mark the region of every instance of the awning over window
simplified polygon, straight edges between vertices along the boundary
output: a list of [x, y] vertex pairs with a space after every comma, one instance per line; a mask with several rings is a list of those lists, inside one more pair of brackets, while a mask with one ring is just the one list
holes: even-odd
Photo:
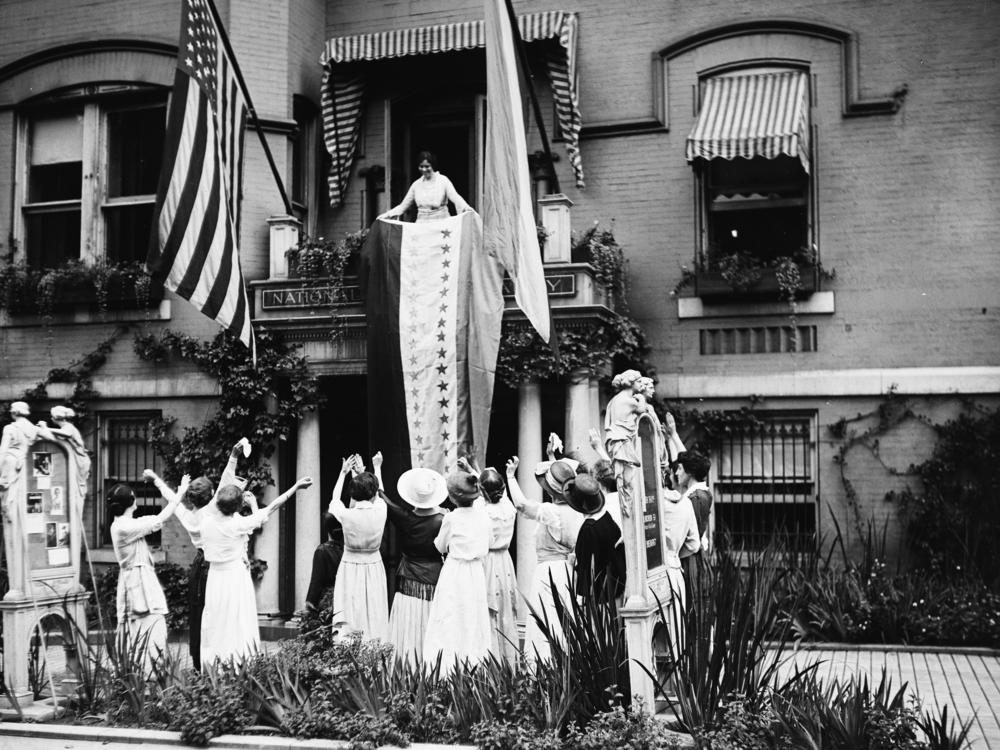
[[[321, 62], [325, 68], [321, 93], [325, 145], [333, 160], [328, 180], [331, 205], [341, 205], [357, 145], [366, 79], [356, 66], [344, 69], [345, 64], [407, 56], [474, 49], [486, 46], [483, 20], [334, 38], [328, 40]], [[546, 57], [557, 116], [578, 188], [583, 186], [583, 171], [579, 151], [580, 115], [577, 94], [576, 47], [577, 18], [575, 14], [557, 10], [520, 16], [517, 22], [524, 42], [555, 38], [560, 46]]]
[[695, 124], [687, 139], [686, 160], [722, 158], [726, 159], [763, 157], [771, 159], [783, 154], [800, 159], [805, 170], [809, 172], [808, 143], [809, 122], [807, 73], [800, 71], [776, 72], [712, 77], [705, 84], [702, 106]]

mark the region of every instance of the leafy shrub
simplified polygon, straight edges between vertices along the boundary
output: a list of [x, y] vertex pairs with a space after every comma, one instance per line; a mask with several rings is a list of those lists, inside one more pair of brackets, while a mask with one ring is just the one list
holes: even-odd
[[676, 748], [677, 744], [672, 738], [664, 723], [640, 710], [636, 711], [626, 711], [622, 706], [616, 706], [609, 711], [595, 715], [582, 729], [570, 724], [563, 747], [575, 750], [604, 750], [608, 748], [619, 748], [623, 750], [651, 750], [655, 748]]
[[248, 704], [246, 664], [222, 666], [217, 670], [210, 669], [200, 672], [191, 670], [184, 672], [182, 678], [163, 691], [162, 700], [165, 709], [170, 718], [168, 728], [180, 732], [183, 743], [198, 746], [206, 746], [213, 737], [238, 731], [253, 723], [255, 717]]

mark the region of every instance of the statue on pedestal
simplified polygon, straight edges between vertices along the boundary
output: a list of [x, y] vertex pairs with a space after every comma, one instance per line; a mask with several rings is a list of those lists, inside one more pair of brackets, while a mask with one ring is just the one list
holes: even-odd
[[38, 422], [37, 428], [39, 436], [44, 439], [64, 443], [68, 449], [68, 453], [76, 461], [76, 477], [81, 505], [87, 495], [91, 465], [91, 458], [85, 446], [81, 433], [72, 421], [76, 415], [74, 410], [67, 406], [56, 406], [51, 409], [51, 417], [56, 426], [51, 428], [43, 421]]
[[608, 403], [605, 416], [605, 448], [614, 468], [617, 481], [619, 499], [623, 517], [631, 517], [634, 500], [632, 496], [633, 475], [640, 462], [637, 443], [638, 417], [648, 411], [652, 414], [652, 407], [647, 400], [646, 392], [652, 384], [651, 379], [645, 378], [636, 370], [627, 370], [613, 377], [612, 386], [617, 392]]
[[38, 438], [38, 430], [29, 420], [30, 410], [27, 403], [18, 400], [10, 405], [11, 423], [4, 427], [0, 439], [0, 504], [2, 508], [6, 559], [9, 578], [9, 590], [6, 598], [18, 598], [23, 595], [26, 585], [26, 571], [24, 567], [24, 536], [22, 532], [25, 492], [19, 491], [19, 485], [24, 482], [24, 466], [30, 447]]

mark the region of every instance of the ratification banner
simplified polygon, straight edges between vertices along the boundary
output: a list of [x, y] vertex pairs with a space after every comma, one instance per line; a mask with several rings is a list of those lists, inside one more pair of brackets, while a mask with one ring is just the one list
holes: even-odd
[[488, 437], [495, 369], [504, 303], [502, 293], [503, 267], [483, 251], [481, 218], [471, 211], [451, 218], [415, 223], [386, 220], [375, 221], [362, 253], [362, 273], [366, 299], [369, 424], [370, 449], [383, 451], [387, 484], [410, 467], [423, 466], [445, 473], [454, 469], [457, 458], [472, 454], [482, 466]]

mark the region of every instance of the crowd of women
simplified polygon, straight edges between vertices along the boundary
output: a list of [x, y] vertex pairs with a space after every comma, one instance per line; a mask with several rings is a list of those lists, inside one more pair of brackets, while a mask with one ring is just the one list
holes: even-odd
[[[630, 370], [614, 379], [618, 392], [608, 405], [604, 439], [591, 429], [592, 461], [581, 461], [580, 450], [564, 456], [558, 435], [550, 435], [545, 458], [534, 467], [534, 475], [543, 492], [542, 501], [530, 500], [517, 481], [518, 456], [511, 457], [501, 472], [492, 467], [482, 470], [461, 458], [447, 476], [424, 466], [404, 471], [392, 492], [383, 485], [381, 453], [372, 456], [370, 471], [358, 453], [343, 459], [328, 508], [326, 539], [315, 552], [306, 609], [317, 609], [327, 588], [332, 590], [332, 623], [338, 633], [389, 642], [400, 659], [440, 663], [444, 671], [465, 660], [548, 657], [551, 639], [563, 638], [560, 613], [571, 612], [571, 596], [617, 608], [625, 591], [626, 571], [622, 525], [634, 512], [630, 491], [639, 462], [635, 443], [639, 418], [650, 413], [651, 382]], [[195, 667], [250, 655], [259, 645], [256, 608], [247, 555], [248, 536], [297, 491], [313, 483], [307, 476], [262, 509], [236, 473], [240, 455], [250, 455], [245, 439], [234, 447], [216, 490], [207, 478], [184, 478], [175, 492], [150, 471], [146, 471], [167, 502], [160, 515], [135, 518], [135, 494], [122, 484], [109, 493], [112, 539], [121, 570], [118, 593], [119, 626], [148, 640], [150, 654], [164, 647], [166, 605], [144, 538], [175, 513], [198, 551], [190, 573], [191, 654]], [[708, 458], [685, 449], [669, 413], [661, 428], [665, 565], [673, 596], [669, 605], [674, 644], [679, 643], [685, 610], [700, 593], [701, 551], [706, 548], [712, 498], [707, 486]], [[537, 561], [527, 594], [519, 593], [510, 548], [518, 516], [536, 522], [535, 547]], [[387, 527], [395, 529], [399, 556], [391, 607], [382, 551]], [[517, 622], [527, 623], [522, 644]]]

